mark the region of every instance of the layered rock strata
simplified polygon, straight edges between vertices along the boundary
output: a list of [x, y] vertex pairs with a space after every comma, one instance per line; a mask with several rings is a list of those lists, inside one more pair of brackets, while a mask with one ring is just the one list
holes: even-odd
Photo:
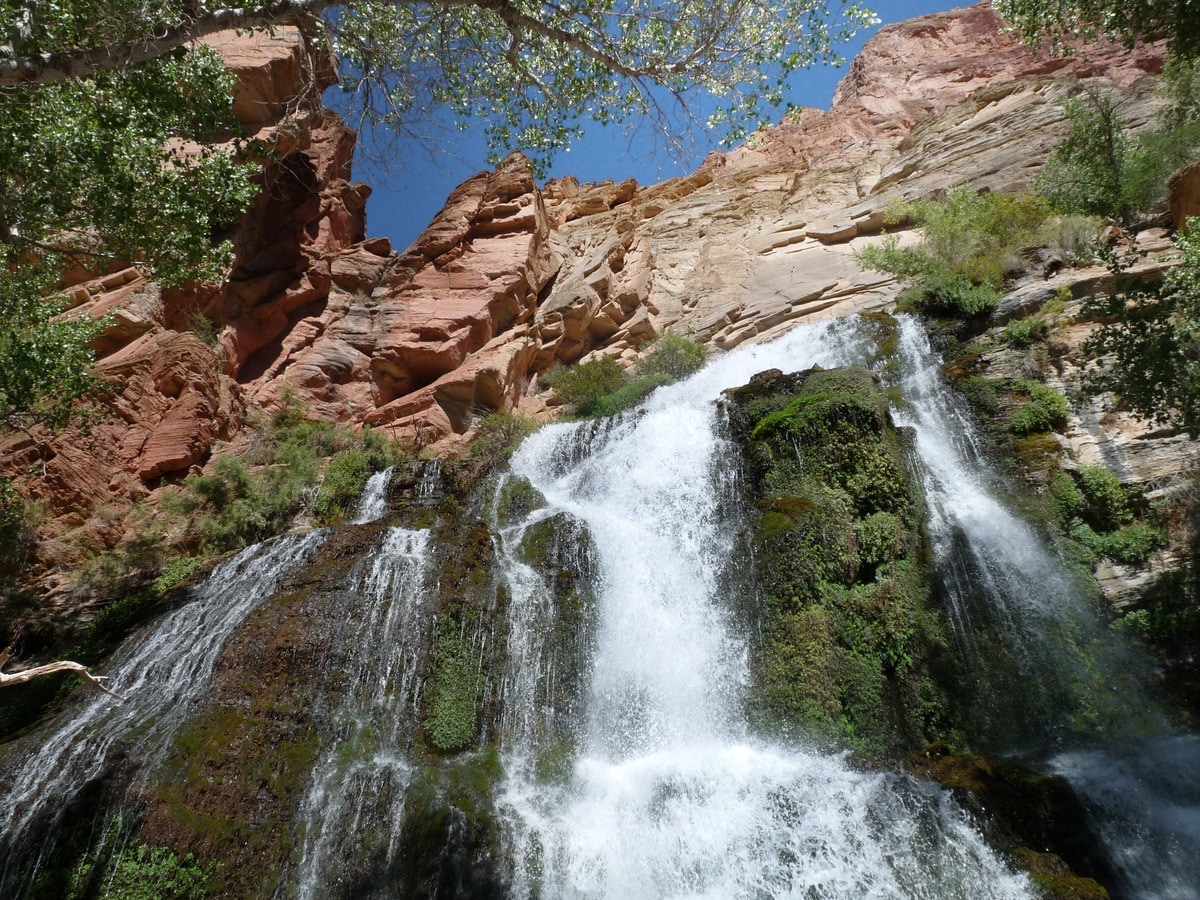
[[303, 100], [332, 79], [332, 63], [310, 52], [295, 28], [247, 38], [221, 35], [212, 40], [240, 79], [235, 108], [247, 129], [277, 148], [279, 158], [264, 171], [264, 191], [236, 229], [237, 264], [228, 281], [167, 295], [131, 267], [69, 283], [77, 314], [109, 315], [111, 324], [97, 344], [101, 371], [116, 376], [111, 418], [90, 444], [79, 433], [11, 437], [0, 449], [6, 475], [44, 466], [45, 477], [30, 480], [28, 493], [49, 503], [53, 534], [81, 526], [106, 498], [132, 502], [210, 462], [215, 441], [235, 439], [248, 409], [274, 409], [290, 395], [321, 419], [379, 427], [419, 447], [453, 453], [479, 416], [518, 407], [538, 415], [552, 395], [536, 395], [538, 372], [601, 353], [632, 363], [646, 342], [670, 328], [720, 349], [775, 336], [801, 320], [885, 308], [898, 292], [890, 278], [860, 269], [853, 253], [878, 236], [895, 201], [936, 195], [960, 184], [1005, 192], [1024, 188], [1066, 126], [1061, 103], [1087, 77], [1129, 97], [1126, 109], [1136, 125], [1149, 120], [1155, 101], [1143, 75], [1161, 70], [1162, 48], [1089, 47], [1067, 59], [1032, 53], [1004, 32], [1002, 22], [986, 3], [882, 28], [850, 68], [829, 111], [803, 110], [728, 154], [714, 153], [692, 175], [645, 187], [628, 181], [587, 185], [566, 178], [540, 187], [519, 155], [461, 185], [416, 243], [402, 253], [367, 235], [364, 206], [370, 189], [350, 181], [355, 137], [336, 116]]

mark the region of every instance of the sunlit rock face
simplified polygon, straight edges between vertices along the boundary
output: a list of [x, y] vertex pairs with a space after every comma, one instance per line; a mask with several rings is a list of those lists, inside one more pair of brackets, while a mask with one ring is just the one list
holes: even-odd
[[[448, 454], [461, 447], [481, 414], [516, 409], [535, 416], [551, 415], [536, 387], [540, 371], [603, 353], [631, 365], [648, 341], [670, 329], [721, 350], [777, 336], [800, 321], [888, 307], [898, 290], [889, 277], [861, 270], [853, 256], [884, 229], [888, 205], [965, 185], [1010, 192], [1024, 188], [1066, 126], [1060, 103], [1086, 77], [1129, 95], [1126, 113], [1136, 127], [1147, 122], [1156, 101], [1143, 75], [1161, 70], [1163, 48], [1088, 47], [1067, 59], [1033, 53], [1013, 40], [989, 5], [979, 5], [882, 28], [852, 63], [829, 111], [804, 109], [726, 154], [714, 152], [693, 174], [647, 186], [628, 181], [581, 185], [571, 177], [540, 186], [519, 154], [458, 186], [422, 235], [403, 253], [368, 234], [364, 205], [371, 189], [350, 179], [355, 136], [334, 113], [297, 100], [332, 82], [333, 61], [311, 54], [295, 29], [209, 39], [240, 79], [234, 106], [247, 131], [278, 150], [258, 199], [232, 232], [238, 259], [227, 283], [165, 293], [128, 266], [100, 275], [75, 271], [67, 281], [76, 315], [109, 315], [111, 324], [96, 344], [102, 368], [116, 375], [115, 416], [101, 425], [102, 441], [90, 443], [74, 432], [60, 438], [18, 436], [0, 448], [4, 471], [15, 476], [44, 461], [49, 478], [30, 487], [64, 528], [79, 526], [105, 498], [137, 499], [212, 462], [215, 441], [237, 440], [247, 409], [275, 410], [290, 395], [319, 419], [386, 428], [391, 435]], [[1194, 178], [1176, 192], [1186, 206]]]
[[1066, 128], [1060, 103], [1086, 76], [1131, 94], [1130, 114], [1134, 125], [1145, 123], [1152, 102], [1148, 85], [1135, 86], [1141, 77], [1162, 70], [1162, 47], [1150, 46], [1131, 52], [1114, 45], [1091, 46], [1068, 58], [1033, 52], [1004, 32], [1003, 22], [986, 4], [927, 16], [881, 29], [849, 67], [829, 111], [803, 109], [729, 153], [713, 155], [694, 175], [635, 190], [623, 204], [628, 184], [580, 186], [566, 179], [547, 186], [547, 205], [556, 220], [565, 263], [547, 302], [598, 312], [614, 286], [596, 257], [612, 256], [622, 285], [638, 285], [647, 320], [636, 332], [613, 331], [607, 321], [592, 330], [592, 350], [629, 357], [645, 331], [678, 330], [722, 348], [777, 335], [801, 319], [847, 314], [885, 306], [895, 298], [890, 279], [860, 271], [851, 256], [884, 227], [887, 208], [897, 200], [933, 196], [965, 183], [981, 190], [1023, 190]]

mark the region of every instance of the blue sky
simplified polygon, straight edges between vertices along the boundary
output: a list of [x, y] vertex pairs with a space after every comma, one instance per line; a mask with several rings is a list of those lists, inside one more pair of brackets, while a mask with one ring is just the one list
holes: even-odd
[[[443, 144], [434, 160], [427, 149], [413, 147], [408, 155], [402, 147], [399, 156], [402, 162], [390, 164], [386, 170], [356, 162], [355, 178], [369, 183], [374, 190], [367, 206], [367, 234], [372, 237], [387, 236], [398, 251], [407, 248], [439, 211], [453, 188], [476, 172], [489, 168], [485, 162], [486, 149], [480, 136], [469, 132], [453, 135], [453, 143]], [[551, 177], [574, 175], [582, 182], [635, 178], [644, 185], [693, 171], [716, 145], [698, 134], [696, 149], [680, 158], [661, 147], [655, 149], [645, 134], [626, 134], [625, 127], [592, 125], [586, 129], [585, 137], [556, 158], [550, 172]], [[828, 108], [836, 85], [845, 73], [845, 67], [818, 66], [804, 71], [790, 79], [791, 92], [788, 100], [795, 105]], [[900, 21], [922, 14], [967, 5], [946, 0], [903, 0], [868, 2], [884, 24]], [[837, 51], [849, 62], [876, 29], [869, 29]]]

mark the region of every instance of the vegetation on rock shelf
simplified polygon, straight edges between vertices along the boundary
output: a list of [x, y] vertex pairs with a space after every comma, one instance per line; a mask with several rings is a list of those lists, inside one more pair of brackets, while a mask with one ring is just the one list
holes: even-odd
[[855, 257], [865, 267], [889, 273], [908, 286], [902, 299], [920, 312], [970, 319], [985, 316], [996, 308], [1006, 276], [1022, 267], [1020, 251], [1038, 239], [1049, 226], [1060, 225], [1047, 203], [1032, 195], [1015, 196], [998, 193], [976, 193], [966, 188], [957, 188], [944, 200], [926, 200], [904, 205], [892, 213], [898, 221], [909, 220], [922, 230], [922, 242], [914, 247], [900, 247], [896, 235], [888, 235], [882, 244], [865, 247]]
[[1167, 61], [1160, 90], [1166, 101], [1155, 126], [1135, 135], [1131, 133], [1116, 95], [1090, 86], [1066, 101], [1063, 108], [1072, 126], [1066, 137], [1057, 145], [1034, 182], [1035, 187], [1058, 211], [1109, 216], [1128, 223], [1166, 208], [1168, 181], [1172, 174], [1197, 158], [1200, 148], [1200, 60], [1184, 61], [1174, 58]]
[[494, 413], [486, 417], [475, 426], [476, 435], [467, 449], [467, 457], [474, 459], [485, 459], [491, 461], [502, 461], [508, 459], [524, 439], [534, 432], [539, 426], [538, 422], [513, 413]]
[[681, 380], [702, 368], [708, 359], [706, 347], [681, 336], [669, 333], [652, 343], [648, 352], [637, 364], [630, 376], [612, 357], [602, 357], [573, 366], [551, 369], [542, 376], [542, 382], [555, 390], [556, 397], [570, 408], [575, 416], [598, 418], [617, 414], [635, 406], [658, 387]]
[[456, 752], [468, 748], [478, 737], [480, 716], [479, 703], [483, 686], [479, 653], [473, 642], [475, 627], [469, 616], [458, 622], [448, 614], [442, 614], [436, 623], [433, 652], [433, 669], [428, 686], [428, 698], [423, 707], [423, 723], [433, 747], [442, 752]]
[[[305, 419], [301, 408], [292, 400], [277, 410], [243, 457], [225, 456], [218, 459], [211, 475], [197, 475], [187, 479], [177, 502], [183, 512], [195, 517], [193, 541], [209, 552], [230, 551], [278, 533], [310, 503], [318, 522], [339, 522], [351, 513], [370, 475], [400, 460], [401, 449], [379, 432], [366, 429], [356, 433], [332, 424]], [[322, 459], [328, 461], [322, 478]]]
[[906, 441], [891, 425], [886, 398], [872, 374], [865, 369], [852, 368], [784, 375], [775, 371], [758, 374], [748, 386], [729, 391], [734, 429], [745, 449], [749, 488], [760, 509], [755, 545], [756, 570], [764, 595], [761, 656], [755, 666], [752, 711], [761, 728], [831, 739], [876, 756], [910, 750], [939, 738], [960, 739], [952, 711], [952, 690], [956, 677], [947, 622], [932, 601], [921, 520], [922, 500], [905, 465]]
[[115, 860], [111, 860], [99, 879], [95, 878], [92, 867], [85, 862], [77, 872], [66, 900], [182, 900], [206, 900], [217, 867], [215, 863], [203, 867], [191, 853], [181, 858], [166, 847], [149, 847], [143, 843], [123, 849]]

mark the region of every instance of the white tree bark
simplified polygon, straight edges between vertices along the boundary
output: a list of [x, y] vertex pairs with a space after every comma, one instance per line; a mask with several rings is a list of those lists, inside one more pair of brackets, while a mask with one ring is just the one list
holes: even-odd
[[93, 676], [84, 665], [71, 661], [60, 661], [27, 669], [17, 673], [5, 674], [2, 670], [11, 657], [11, 648], [0, 651], [0, 688], [12, 685], [26, 683], [38, 677], [58, 672], [69, 671], [77, 673], [98, 689], [120, 700], [125, 700], [123, 696], [109, 689], [102, 683], [106, 676]]

